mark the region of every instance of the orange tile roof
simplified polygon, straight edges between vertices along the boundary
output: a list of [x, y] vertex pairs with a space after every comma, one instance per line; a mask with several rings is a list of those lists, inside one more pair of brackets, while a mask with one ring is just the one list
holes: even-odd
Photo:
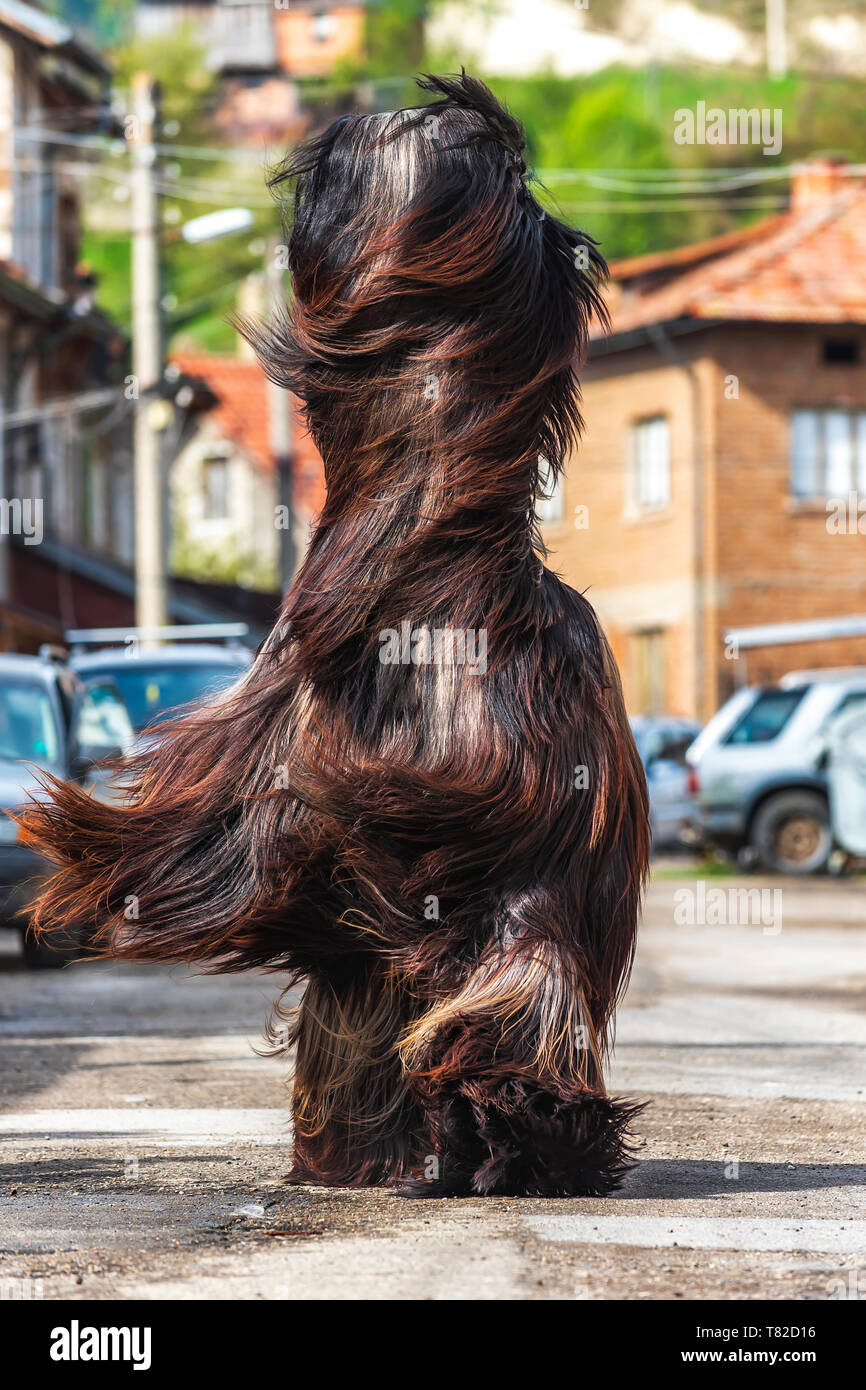
[[795, 202], [792, 210], [768, 219], [741, 233], [654, 256], [635, 258], [611, 266], [610, 308], [614, 333], [626, 332], [656, 323], [682, 318], [791, 322], [866, 323], [866, 185], [860, 180], [840, 180], [826, 197]]
[[[273, 472], [275, 464], [269, 441], [268, 380], [258, 363], [226, 355], [182, 352], [172, 356], [172, 360], [186, 375], [204, 381], [220, 402], [209, 414], [222, 435], [234, 442], [265, 471]], [[295, 499], [298, 506], [312, 516], [320, 510], [325, 494], [323, 464], [305, 425], [297, 398], [293, 397]]]
[[691, 266], [708, 261], [754, 240], [764, 238], [772, 224], [778, 224], [787, 214], [782, 214], [742, 228], [737, 228], [709, 239], [661, 252], [652, 252], [611, 262], [611, 277], [619, 281], [634, 279], [660, 272], [675, 272], [678, 267]]

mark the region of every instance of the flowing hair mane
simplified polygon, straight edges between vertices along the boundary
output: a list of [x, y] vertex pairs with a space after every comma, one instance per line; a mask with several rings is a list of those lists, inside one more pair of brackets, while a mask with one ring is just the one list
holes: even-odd
[[[376, 116], [346, 116], [292, 155], [271, 180], [272, 188], [295, 184], [289, 259], [295, 295], [294, 314], [265, 329], [244, 325], [270, 378], [302, 399], [310, 432], [325, 462], [327, 498], [307, 564], [286, 611], [314, 672], [340, 678], [370, 648], [357, 640], [362, 625], [369, 645], [381, 626], [375, 616], [397, 602], [402, 613], [445, 613], [455, 623], [477, 615], [477, 598], [455, 583], [453, 562], [482, 564], [489, 588], [531, 567], [530, 547], [544, 553], [533, 515], [542, 457], [553, 484], [582, 427], [577, 374], [591, 317], [607, 322], [599, 285], [607, 269], [593, 241], [543, 210], [531, 191], [521, 128], [480, 81], [427, 77], [418, 85], [440, 98], [425, 107]], [[333, 524], [338, 522], [340, 546], [352, 546], [353, 565], [337, 592], [324, 597], [317, 582], [333, 567]]]
[[[525, 164], [523, 130], [483, 84], [467, 76], [423, 79], [430, 104], [385, 115], [348, 115], [295, 151], [271, 181], [278, 194], [294, 185], [289, 248], [293, 303], [270, 327], [243, 324], [270, 379], [300, 397], [308, 428], [323, 457], [328, 494], [303, 563], [251, 671], [227, 694], [167, 729], [128, 765], [125, 805], [97, 803], [76, 786], [48, 779], [50, 794], [22, 816], [24, 840], [59, 866], [37, 904], [37, 930], [82, 922], [115, 958], [198, 962], [221, 972], [260, 966], [309, 981], [295, 1088], [296, 1172], [317, 1181], [391, 1180], [426, 1143], [447, 1147], [454, 1115], [481, 1104], [476, 1087], [541, 1085], [528, 1107], [570, 1106], [577, 1086], [576, 1135], [596, 1145], [579, 1181], [606, 1191], [625, 1171], [622, 1130], [632, 1111], [604, 1097], [601, 1069], [616, 1000], [627, 977], [648, 850], [645, 785], [622, 706], [617, 670], [589, 603], [546, 570], [534, 511], [541, 467], [555, 480], [581, 432], [578, 377], [591, 318], [606, 321], [600, 291], [606, 267], [593, 241], [540, 207]], [[413, 632], [484, 633], [484, 668], [414, 656], [383, 660], [383, 634], [403, 634]], [[350, 1137], [366, 1125], [379, 1134], [353, 1155]], [[558, 1170], [553, 1190], [583, 1190]]]

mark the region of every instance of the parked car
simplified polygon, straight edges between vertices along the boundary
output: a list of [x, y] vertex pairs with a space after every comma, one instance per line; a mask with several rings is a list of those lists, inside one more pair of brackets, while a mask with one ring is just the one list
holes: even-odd
[[741, 688], [706, 725], [689, 750], [688, 758], [698, 777], [698, 820], [708, 841], [740, 857], [758, 860], [767, 870], [802, 875], [824, 870], [834, 846], [829, 814], [824, 735], [831, 720], [866, 697], [866, 667], [838, 670], [789, 672], [776, 686]]
[[835, 844], [850, 859], [866, 859], [866, 698], [850, 706], [830, 721], [825, 737], [830, 816]]
[[686, 759], [686, 754], [700, 730], [700, 724], [688, 719], [671, 716], [634, 716], [630, 722], [646, 774], [650, 804], [650, 822], [653, 848], [694, 844], [697, 839], [694, 774]]
[[134, 744], [134, 734], [127, 710], [115, 682], [103, 673], [84, 680], [53, 654], [39, 657], [5, 654], [0, 655], [0, 922], [22, 930], [25, 961], [32, 966], [59, 966], [75, 951], [77, 942], [69, 938], [61, 950], [34, 941], [26, 932], [27, 920], [23, 912], [32, 900], [49, 866], [32, 850], [18, 843], [18, 826], [7, 814], [24, 806], [29, 795], [40, 796], [39, 770], [78, 782], [96, 797], [112, 796], [111, 774], [102, 764], [105, 760], [130, 752]]
[[203, 702], [215, 696], [235, 682], [249, 667], [253, 657], [249, 649], [238, 647], [222, 647], [215, 644], [179, 642], [154, 648], [133, 643], [123, 646], [107, 646], [94, 651], [73, 652], [70, 663], [76, 673], [84, 679], [109, 676], [115, 681], [126, 704], [136, 733], [148, 730], [183, 710], [184, 706]]

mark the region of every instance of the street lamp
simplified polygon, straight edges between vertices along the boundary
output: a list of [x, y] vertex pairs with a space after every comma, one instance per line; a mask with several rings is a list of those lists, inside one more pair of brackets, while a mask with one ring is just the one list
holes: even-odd
[[242, 207], [217, 210], [194, 219], [184, 224], [181, 229], [182, 239], [191, 244], [197, 244], [250, 229], [254, 222], [254, 215], [250, 210]]
[[[158, 242], [155, 127], [156, 123], [156, 88], [147, 74], [137, 74], [131, 86], [135, 119], [131, 141], [132, 165], [132, 233], [133, 373], [141, 397], [152, 393], [162, 374], [162, 350], [160, 338], [160, 306], [162, 299]], [[134, 474], [136, 625], [143, 628], [158, 628], [166, 625], [168, 604], [164, 544], [164, 496], [161, 460], [161, 433], [166, 428], [165, 408], [158, 402], [141, 400], [134, 424]], [[227, 208], [192, 220], [181, 229], [182, 238], [192, 245], [250, 228], [254, 215], [246, 208]]]

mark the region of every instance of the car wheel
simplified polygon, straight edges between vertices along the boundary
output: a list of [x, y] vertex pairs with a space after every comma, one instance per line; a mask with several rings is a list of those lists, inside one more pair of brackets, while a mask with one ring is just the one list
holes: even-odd
[[750, 838], [764, 867], [774, 872], [801, 875], [816, 873], [826, 868], [832, 846], [832, 839], [827, 802], [819, 793], [804, 790], [779, 793], [769, 798], [755, 815]]
[[59, 969], [76, 959], [79, 954], [79, 942], [65, 933], [56, 934], [48, 938], [36, 939], [29, 929], [23, 933], [23, 954], [25, 965], [28, 969]]

